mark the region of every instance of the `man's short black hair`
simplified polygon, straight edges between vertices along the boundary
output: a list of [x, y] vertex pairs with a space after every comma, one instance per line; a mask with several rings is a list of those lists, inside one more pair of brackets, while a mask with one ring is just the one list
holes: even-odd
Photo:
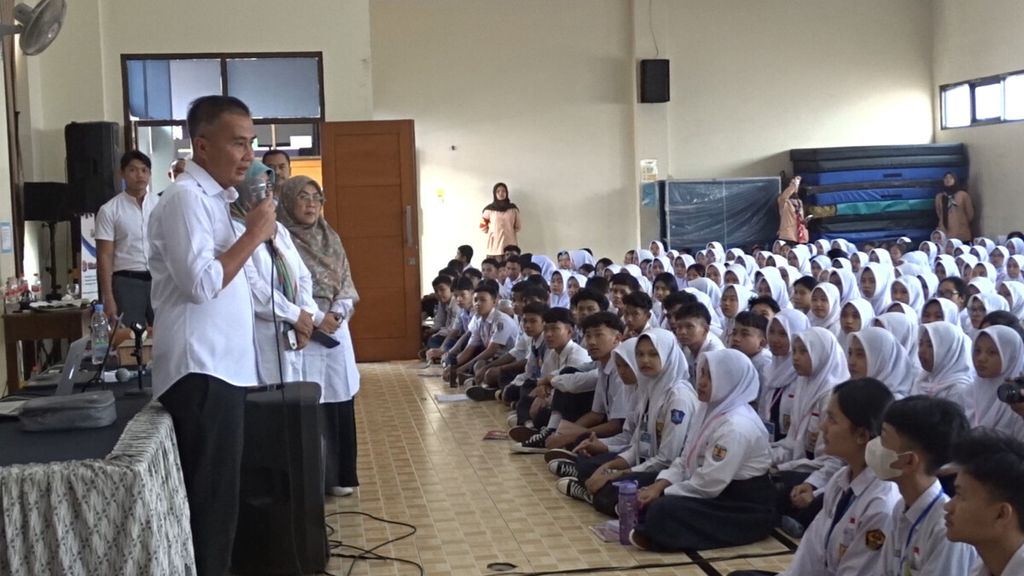
[[1016, 238], [1024, 239], [1024, 232], [1018, 231], [1013, 231], [1008, 234], [1007, 239]]
[[614, 264], [614, 261], [609, 258], [605, 257], [602, 257], [596, 261], [597, 266], [598, 265], [603, 266], [606, 268], [609, 266]]
[[543, 317], [549, 309], [548, 305], [542, 302], [533, 301], [535, 302], [530, 302], [524, 305], [522, 314], [525, 316], [527, 314], [531, 314]]
[[610, 285], [608, 280], [602, 276], [593, 276], [595, 277], [588, 278], [585, 287], [587, 289], [607, 297]]
[[435, 291], [442, 285], [446, 285], [451, 287], [453, 283], [453, 279], [446, 275], [438, 275], [432, 282], [432, 286]]
[[497, 259], [489, 257], [484, 259], [481, 263], [481, 267], [485, 265], [489, 264], [495, 267], [496, 268], [500, 266], [500, 264]]
[[191, 103], [187, 115], [187, 129], [191, 139], [203, 136], [205, 131], [218, 121], [223, 114], [236, 114], [251, 117], [251, 113], [246, 104], [239, 99], [231, 96], [217, 95], [209, 95], [198, 98]]
[[521, 281], [521, 282], [537, 286], [541, 286], [550, 293], [550, 286], [540, 273], [538, 273], [528, 277]]
[[1020, 490], [1024, 482], [1024, 444], [1016, 438], [1002, 432], [985, 428], [978, 428], [971, 431], [953, 446], [953, 461], [960, 466], [960, 470], [973, 478], [987, 489], [994, 500], [1009, 503], [1018, 517], [1018, 528], [1024, 532], [1024, 490]]
[[621, 334], [625, 329], [625, 325], [617, 314], [611, 312], [603, 311], [591, 315], [584, 319], [580, 326], [581, 330], [585, 333], [587, 330], [592, 328], [607, 327]]
[[474, 289], [474, 293], [486, 292], [492, 296], [492, 298], [497, 299], [499, 292], [497, 284], [495, 282], [488, 280], [481, 280]]
[[474, 252], [473, 248], [468, 245], [462, 245], [457, 248], [457, 252], [466, 259], [467, 264], [471, 262]]
[[598, 303], [599, 310], [604, 311], [608, 309], [609, 304], [606, 297], [603, 295], [587, 288], [584, 288], [577, 291], [575, 295], [570, 300], [570, 304], [573, 308], [583, 301], [592, 301]]
[[290, 166], [291, 157], [286, 150], [274, 148], [267, 151], [262, 157], [261, 161], [265, 164], [267, 164], [267, 158], [274, 155], [281, 155], [285, 157], [286, 163]]
[[799, 286], [804, 287], [806, 290], [811, 291], [816, 287], [818, 283], [816, 279], [811, 276], [803, 276], [794, 281], [794, 287]]
[[471, 279], [464, 277], [460, 277], [454, 280], [453, 291], [473, 291], [474, 287]]
[[705, 305], [698, 301], [697, 302], [686, 304], [681, 307], [673, 314], [673, 318], [678, 321], [693, 318], [703, 319], [706, 324], [710, 325], [711, 321], [710, 313]]
[[669, 272], [664, 272], [655, 276], [654, 280], [652, 284], [663, 283], [669, 291], [671, 293], [678, 291], [678, 284], [674, 275]]
[[706, 277], [706, 268], [703, 264], [695, 263], [688, 266], [687, 271], [693, 270], [701, 277]]
[[514, 254], [504, 259], [504, 264], [514, 263], [515, 264], [521, 264], [519, 257]]
[[638, 280], [633, 276], [627, 272], [620, 272], [613, 275], [610, 281], [610, 286], [620, 285], [628, 287], [632, 293], [641, 289]]
[[448, 260], [447, 266], [448, 268], [459, 271], [461, 273], [466, 266], [465, 264], [460, 261], [456, 259]]
[[522, 262], [520, 267], [525, 270], [527, 269], [535, 271], [539, 274], [542, 270], [539, 264], [531, 261], [524, 264]]
[[472, 267], [466, 267], [461, 275], [479, 280], [483, 278], [483, 274], [480, 270]]
[[958, 276], [947, 276], [947, 277], [940, 281], [940, 287], [942, 283], [952, 283], [957, 293], [966, 301], [969, 297], [968, 284], [964, 279]]
[[962, 407], [949, 400], [921, 395], [915, 395], [893, 402], [884, 413], [883, 422], [893, 427], [901, 437], [906, 439], [923, 453], [925, 473], [934, 476], [939, 469], [951, 461], [953, 445], [970, 431], [971, 427]]
[[550, 298], [550, 291], [543, 281], [539, 283], [531, 282], [521, 282], [521, 284], [525, 286], [522, 296], [525, 301], [541, 301], [547, 303]]
[[517, 295], [521, 296], [525, 294], [526, 290], [530, 288], [530, 284], [525, 282], [517, 282], [513, 284], [510, 291], [513, 296]]
[[699, 302], [696, 296], [684, 290], [679, 290], [668, 295], [662, 302], [663, 309], [667, 311], [677, 306], [690, 304]]
[[1024, 325], [1022, 325], [1018, 317], [1011, 312], [1002, 310], [987, 313], [982, 320], [981, 326], [984, 328], [995, 325], [1000, 325], [1008, 327], [1016, 331], [1019, 337], [1024, 341]]
[[577, 270], [578, 273], [586, 276], [594, 272], [595, 268], [592, 264], [582, 264]]
[[780, 313], [781, 308], [775, 299], [769, 296], [759, 296], [750, 299], [748, 303], [748, 308], [752, 308], [757, 305], [766, 305], [776, 314]]
[[504, 247], [503, 252], [513, 252], [518, 255], [522, 255], [522, 249], [517, 245], [511, 244]]
[[120, 159], [120, 168], [122, 171], [126, 169], [132, 160], [136, 160], [142, 163], [147, 169], [151, 170], [152, 166], [151, 159], [145, 154], [138, 150], [133, 149], [125, 152]]
[[835, 248], [827, 251], [826, 254], [830, 261], [839, 258], [850, 258], [846, 251], [841, 249]]
[[623, 305], [642, 309], [649, 312], [653, 309], [653, 300], [649, 295], [641, 291], [635, 291], [628, 294], [623, 297]]
[[887, 386], [879, 380], [872, 378], [860, 378], [846, 381], [837, 385], [833, 391], [840, 409], [845, 417], [849, 420], [854, 427], [867, 430], [872, 438], [880, 435], [884, 412], [893, 400], [893, 395]]
[[543, 320], [545, 324], [554, 323], [560, 323], [565, 324], [571, 327], [575, 327], [575, 322], [571, 312], [565, 308], [550, 308], [543, 316]]
[[757, 329], [761, 332], [761, 335], [766, 337], [768, 326], [768, 319], [761, 315], [748, 311], [743, 311], [735, 315], [735, 327], [745, 327]]

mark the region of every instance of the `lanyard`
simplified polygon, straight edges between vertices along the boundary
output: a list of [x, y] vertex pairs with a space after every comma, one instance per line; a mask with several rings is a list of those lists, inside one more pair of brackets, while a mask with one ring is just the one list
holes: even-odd
[[911, 526], [907, 536], [905, 544], [901, 552], [899, 565], [899, 569], [902, 573], [907, 550], [909, 548], [915, 531], [941, 497], [943, 493], [940, 487], [940, 490]]
[[833, 519], [832, 525], [827, 534], [825, 545], [825, 551], [826, 567], [828, 564], [828, 558], [830, 547], [830, 540], [836, 527], [837, 527], [842, 519], [852, 508], [858, 496], [854, 491], [852, 494], [845, 507], [838, 516]]

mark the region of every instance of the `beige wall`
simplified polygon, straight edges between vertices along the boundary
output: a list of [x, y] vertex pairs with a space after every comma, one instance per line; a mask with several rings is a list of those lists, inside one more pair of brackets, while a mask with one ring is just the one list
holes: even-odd
[[481, 209], [490, 201], [492, 184], [507, 181], [512, 200], [520, 206], [524, 225], [519, 241], [524, 249], [553, 256], [559, 250], [590, 246], [598, 253], [614, 252], [636, 241], [636, 197], [632, 156], [632, 77], [630, 4], [619, 0], [526, 0], [514, 2], [438, 0], [430, 2], [375, 0], [371, 5], [374, 100], [375, 118], [415, 118], [419, 167], [424, 286], [453, 255], [457, 245], [469, 243], [482, 255], [487, 241], [478, 228]]
[[992, 236], [1003, 235], [1010, 231], [1024, 229], [1024, 198], [1021, 194], [1024, 180], [1024, 165], [1020, 158], [1021, 144], [1024, 140], [1024, 123], [1020, 122], [945, 130], [939, 128], [938, 85], [1023, 69], [1024, 37], [1019, 33], [1024, 23], [1024, 3], [1017, 0], [979, 0], [968, 2], [957, 0], [935, 0], [935, 27], [933, 60], [936, 140], [942, 142], [962, 142], [966, 144], [971, 163], [969, 188], [980, 213], [974, 232]]

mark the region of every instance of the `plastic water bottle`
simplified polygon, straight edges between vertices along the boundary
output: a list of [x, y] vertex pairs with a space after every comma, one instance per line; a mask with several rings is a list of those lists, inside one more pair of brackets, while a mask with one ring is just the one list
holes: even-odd
[[110, 327], [102, 304], [97, 304], [91, 319], [91, 329], [92, 363], [95, 365], [103, 365], [107, 353], [110, 335]]
[[627, 480], [614, 483], [618, 488], [618, 503], [616, 508], [618, 513], [619, 521], [619, 533], [620, 543], [624, 545], [630, 544], [629, 534], [636, 527], [638, 519], [639, 508], [638, 495], [638, 486], [636, 482], [632, 480]]
[[34, 274], [33, 280], [31, 285], [32, 301], [42, 301], [42, 285], [40, 277], [38, 273]]

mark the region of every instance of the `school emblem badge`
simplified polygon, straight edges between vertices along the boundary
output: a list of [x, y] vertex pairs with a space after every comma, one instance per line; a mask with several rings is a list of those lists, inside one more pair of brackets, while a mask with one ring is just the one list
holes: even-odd
[[878, 529], [874, 529], [867, 532], [865, 536], [865, 546], [871, 550], [880, 550], [885, 543], [886, 537], [883, 531]]
[[726, 458], [727, 454], [727, 449], [723, 446], [717, 443], [712, 450], [712, 459], [716, 462], [720, 462]]
[[683, 423], [685, 416], [685, 412], [681, 410], [673, 409], [671, 411], [671, 419], [672, 423], [677, 425]]

